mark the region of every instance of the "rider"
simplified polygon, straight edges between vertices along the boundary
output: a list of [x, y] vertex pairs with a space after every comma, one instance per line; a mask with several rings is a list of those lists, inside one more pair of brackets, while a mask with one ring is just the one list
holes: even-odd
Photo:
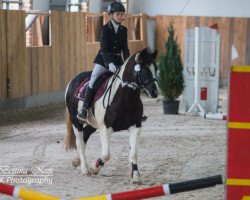
[[[94, 68], [92, 72], [90, 80], [88, 84], [83, 103], [83, 107], [80, 113], [78, 113], [77, 118], [82, 121], [86, 119], [88, 114], [87, 109], [90, 108], [95, 94], [93, 89], [94, 83], [98, 77], [106, 72], [110, 71], [114, 73], [118, 67], [122, 65], [123, 63], [130, 55], [128, 47], [127, 34], [127, 28], [121, 25], [121, 23], [124, 19], [125, 8], [122, 3], [118, 2], [112, 2], [108, 7], [108, 13], [110, 16], [110, 21], [102, 27], [100, 38], [100, 49], [97, 55], [94, 60]], [[123, 59], [121, 53], [123, 53]]]

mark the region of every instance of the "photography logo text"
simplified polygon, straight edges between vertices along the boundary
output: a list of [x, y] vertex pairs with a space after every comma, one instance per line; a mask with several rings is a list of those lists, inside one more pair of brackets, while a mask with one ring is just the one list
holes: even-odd
[[48, 167], [44, 166], [40, 165], [42, 166], [36, 166], [30, 169], [17, 167], [4, 166], [0, 166], [0, 182], [10, 184], [47, 184], [51, 185], [53, 182], [54, 171], [53, 167]]

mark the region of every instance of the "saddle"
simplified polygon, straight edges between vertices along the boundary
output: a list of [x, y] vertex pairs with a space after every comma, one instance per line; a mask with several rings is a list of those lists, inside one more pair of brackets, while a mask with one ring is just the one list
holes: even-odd
[[[92, 105], [102, 96], [105, 91], [106, 90], [108, 81], [113, 74], [114, 73], [108, 72], [102, 75], [96, 80], [94, 84], [94, 88], [95, 94], [94, 99], [92, 103]], [[80, 84], [79, 85], [75, 93], [75, 97], [78, 99], [83, 101], [84, 99], [85, 94], [88, 83], [90, 79], [91, 74], [89, 77], [84, 78]]]

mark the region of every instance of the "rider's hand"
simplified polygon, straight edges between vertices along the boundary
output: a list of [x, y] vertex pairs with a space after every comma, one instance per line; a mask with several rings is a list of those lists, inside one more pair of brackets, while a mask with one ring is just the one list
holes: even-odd
[[115, 63], [110, 63], [109, 66], [109, 70], [114, 73], [115, 72], [117, 68], [114, 64]]

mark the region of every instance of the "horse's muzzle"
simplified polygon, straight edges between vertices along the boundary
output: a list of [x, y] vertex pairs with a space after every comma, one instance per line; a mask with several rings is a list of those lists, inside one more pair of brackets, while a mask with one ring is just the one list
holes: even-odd
[[158, 94], [158, 91], [157, 90], [153, 90], [151, 94], [152, 99], [153, 98], [157, 98]]

